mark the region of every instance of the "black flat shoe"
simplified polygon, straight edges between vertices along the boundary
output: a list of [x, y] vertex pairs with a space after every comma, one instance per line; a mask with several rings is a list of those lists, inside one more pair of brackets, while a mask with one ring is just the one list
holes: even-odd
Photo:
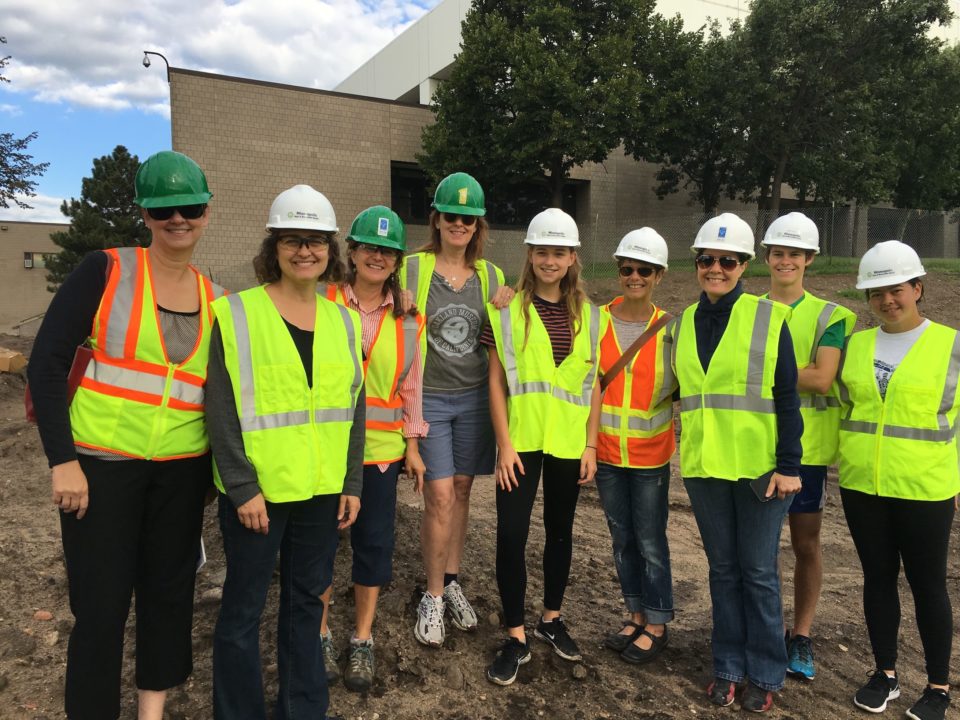
[[629, 627], [633, 628], [630, 634], [614, 633], [608, 635], [605, 639], [604, 643], [606, 647], [621, 654], [640, 634], [645, 627], [631, 620], [626, 620], [623, 624], [623, 628]]
[[638, 664], [648, 663], [657, 657], [667, 645], [669, 640], [668, 635], [668, 630], [665, 626], [663, 635], [659, 637], [651, 633], [644, 628], [639, 631], [636, 636], [645, 635], [651, 639], [653, 645], [648, 649], [642, 649], [636, 646], [632, 640], [621, 653], [621, 658], [629, 663]]

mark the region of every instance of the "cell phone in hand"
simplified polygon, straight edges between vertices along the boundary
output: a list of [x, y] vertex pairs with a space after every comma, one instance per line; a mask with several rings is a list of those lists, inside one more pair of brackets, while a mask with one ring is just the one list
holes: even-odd
[[769, 498], [766, 494], [772, 476], [776, 470], [771, 470], [750, 481], [751, 488], [759, 501], [765, 503], [778, 496], [774, 492]]

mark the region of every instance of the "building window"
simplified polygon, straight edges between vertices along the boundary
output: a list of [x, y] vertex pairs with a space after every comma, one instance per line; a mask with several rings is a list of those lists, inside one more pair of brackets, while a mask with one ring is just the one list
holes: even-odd
[[34, 252], [26, 251], [23, 253], [24, 259], [24, 269], [44, 269], [46, 266], [46, 258], [51, 253]]
[[395, 162], [391, 166], [391, 207], [406, 224], [413, 224], [424, 225], [428, 223], [432, 198], [428, 176], [416, 164]]

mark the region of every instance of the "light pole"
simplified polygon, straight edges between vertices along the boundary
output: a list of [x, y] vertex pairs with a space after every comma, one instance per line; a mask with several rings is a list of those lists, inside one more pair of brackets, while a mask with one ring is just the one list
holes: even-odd
[[145, 50], [142, 63], [145, 68], [149, 68], [151, 66], [150, 55], [154, 55], [162, 59], [166, 66], [167, 80], [169, 85], [170, 79], [170, 68], [169, 63], [165, 56], [158, 52]]

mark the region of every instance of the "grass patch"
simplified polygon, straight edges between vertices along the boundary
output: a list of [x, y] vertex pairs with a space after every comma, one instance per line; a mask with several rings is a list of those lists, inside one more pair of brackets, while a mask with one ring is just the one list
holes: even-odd
[[836, 294], [841, 297], [854, 300], [864, 300], [864, 291], [853, 288], [837, 290]]

